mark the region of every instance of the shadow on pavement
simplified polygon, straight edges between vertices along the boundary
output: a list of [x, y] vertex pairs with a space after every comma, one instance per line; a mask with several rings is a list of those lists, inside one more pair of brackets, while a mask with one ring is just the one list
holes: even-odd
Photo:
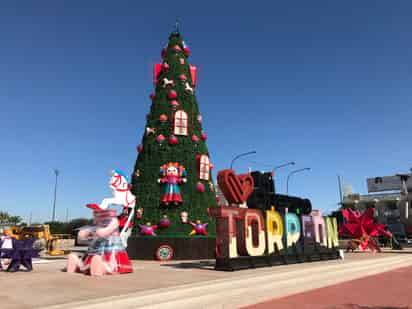
[[215, 262], [213, 261], [196, 261], [194, 262], [189, 262], [175, 263], [165, 264], [161, 264], [161, 266], [163, 266], [180, 269], [195, 269], [210, 270], [214, 270]]

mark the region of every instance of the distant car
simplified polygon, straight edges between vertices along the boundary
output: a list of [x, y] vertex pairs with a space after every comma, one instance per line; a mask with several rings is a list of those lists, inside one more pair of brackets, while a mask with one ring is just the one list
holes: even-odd
[[88, 246], [92, 238], [84, 239], [79, 238], [79, 231], [86, 228], [92, 228], [92, 226], [85, 225], [87, 226], [84, 226], [74, 229], [75, 239], [75, 245], [78, 246]]

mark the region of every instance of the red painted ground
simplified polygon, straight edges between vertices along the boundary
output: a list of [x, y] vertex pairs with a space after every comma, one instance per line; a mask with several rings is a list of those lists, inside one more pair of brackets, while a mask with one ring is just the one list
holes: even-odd
[[244, 308], [253, 309], [347, 309], [412, 309], [412, 267], [407, 267], [388, 272], [351, 281], [315, 290], [273, 300]]

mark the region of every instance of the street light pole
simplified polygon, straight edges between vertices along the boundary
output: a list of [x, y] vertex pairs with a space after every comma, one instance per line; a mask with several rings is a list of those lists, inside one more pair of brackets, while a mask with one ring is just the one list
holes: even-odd
[[292, 171], [288, 174], [287, 179], [286, 189], [286, 193], [288, 196], [289, 180], [291, 175], [304, 171], [308, 171], [311, 169], [307, 167], [308, 168], [304, 168]]
[[295, 162], [293, 161], [289, 162], [287, 162], [287, 163], [276, 166], [273, 168], [273, 172], [278, 169], [284, 167], [291, 165], [295, 165]]
[[230, 169], [233, 169], [233, 165], [235, 161], [236, 160], [241, 157], [249, 155], [254, 154], [257, 152], [255, 151], [249, 151], [251, 152], [242, 153], [234, 157], [231, 162]]
[[55, 177], [55, 183], [54, 196], [53, 207], [52, 222], [56, 221], [55, 220], [55, 208], [56, 204], [57, 190], [57, 181], [59, 173], [60, 172], [56, 169], [54, 169]]

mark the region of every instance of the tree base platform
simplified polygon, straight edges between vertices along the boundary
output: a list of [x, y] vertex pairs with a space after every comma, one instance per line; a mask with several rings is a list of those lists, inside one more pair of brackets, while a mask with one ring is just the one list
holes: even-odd
[[154, 237], [130, 237], [128, 240], [128, 244], [127, 251], [130, 259], [149, 260], [158, 260], [162, 261], [173, 260], [190, 260], [213, 259], [215, 258], [215, 238], [207, 237], [167, 237], [158, 236]]
[[294, 248], [293, 250], [287, 250], [268, 255], [256, 256], [243, 256], [235, 258], [216, 258], [215, 270], [226, 271], [233, 271], [245, 269], [282, 265], [328, 260], [339, 259], [341, 258], [340, 253], [338, 248], [328, 248], [321, 246], [316, 246], [308, 250], [309, 249], [301, 251]]

